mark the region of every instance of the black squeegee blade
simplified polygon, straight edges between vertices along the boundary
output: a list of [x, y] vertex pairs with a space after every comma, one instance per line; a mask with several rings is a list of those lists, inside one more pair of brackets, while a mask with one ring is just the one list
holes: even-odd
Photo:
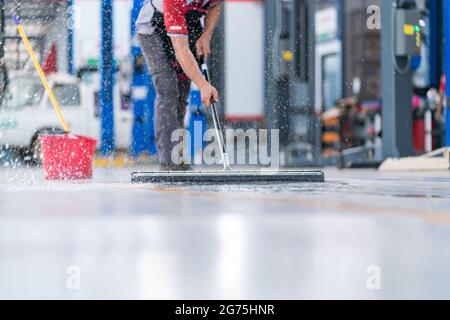
[[300, 171], [293, 170], [291, 171], [209, 171], [175, 172], [134, 172], [131, 177], [132, 183], [177, 183], [200, 184], [237, 184], [260, 183], [290, 183], [313, 182], [325, 182], [324, 171]]

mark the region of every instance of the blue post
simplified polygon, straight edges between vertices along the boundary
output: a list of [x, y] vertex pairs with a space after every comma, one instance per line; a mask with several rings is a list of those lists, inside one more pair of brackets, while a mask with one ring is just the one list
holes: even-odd
[[428, 1], [429, 9], [429, 16], [427, 25], [429, 32], [429, 80], [430, 86], [437, 88], [439, 87], [442, 69], [442, 39], [443, 29], [442, 22], [440, 18], [442, 10], [442, 3], [438, 1]]
[[100, 95], [101, 117], [101, 139], [100, 152], [102, 156], [109, 156], [113, 154], [115, 148], [114, 133], [114, 115], [113, 98], [114, 76], [113, 36], [113, 7], [112, 0], [102, 0], [101, 5], [101, 74]]
[[74, 22], [75, 24], [74, 17], [74, 5], [73, 0], [67, 0], [67, 40], [68, 44], [67, 49], [67, 70], [69, 74], [73, 75], [75, 74], [74, 59]]
[[202, 157], [205, 144], [203, 140], [204, 135], [207, 129], [207, 120], [205, 112], [202, 107], [201, 96], [200, 92], [197, 88], [196, 90], [191, 90], [190, 96], [189, 113], [190, 111], [189, 126], [189, 130], [191, 138], [191, 142], [190, 157], [193, 164], [201, 165], [204, 157]]
[[131, 33], [132, 45], [131, 52], [133, 67], [132, 83], [131, 87], [134, 118], [132, 133], [131, 156], [137, 157], [143, 154], [153, 155], [157, 152], [155, 140], [154, 119], [154, 109], [155, 91], [149, 74], [148, 73], [144, 58], [136, 36], [136, 28], [135, 24], [145, 0], [134, 0], [131, 16]]
[[447, 98], [446, 117], [446, 146], [450, 148], [450, 82], [449, 84], [450, 78], [450, 0], [444, 0], [444, 23], [445, 45], [445, 57], [446, 79], [446, 94]]

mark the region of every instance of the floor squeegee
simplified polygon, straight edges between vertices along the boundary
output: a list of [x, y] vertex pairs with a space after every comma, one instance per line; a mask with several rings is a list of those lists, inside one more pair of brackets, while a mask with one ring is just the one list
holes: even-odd
[[[221, 154], [223, 170], [219, 171], [186, 171], [182, 172], [174, 171], [166, 172], [162, 171], [148, 172], [133, 172], [131, 179], [132, 183], [178, 184], [224, 184], [287, 183], [316, 182], [324, 182], [325, 180], [323, 171], [293, 170], [232, 170], [230, 164], [230, 160], [227, 152], [218, 112], [217, 103], [211, 102], [211, 111], [217, 140]], [[201, 69], [206, 80], [211, 83], [207, 62], [203, 60], [201, 64]]]

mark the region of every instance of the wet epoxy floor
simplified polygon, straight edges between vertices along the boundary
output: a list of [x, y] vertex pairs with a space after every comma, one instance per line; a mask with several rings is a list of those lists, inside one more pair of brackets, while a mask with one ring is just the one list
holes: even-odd
[[0, 298], [89, 299], [278, 299], [357, 298], [361, 299], [450, 298], [450, 172], [404, 173], [380, 173], [369, 170], [346, 171], [326, 170], [327, 183], [321, 184], [216, 186], [172, 186], [130, 185], [129, 180], [132, 169], [96, 169], [95, 178], [87, 182], [47, 182], [39, 169], [5, 169], [0, 169]]

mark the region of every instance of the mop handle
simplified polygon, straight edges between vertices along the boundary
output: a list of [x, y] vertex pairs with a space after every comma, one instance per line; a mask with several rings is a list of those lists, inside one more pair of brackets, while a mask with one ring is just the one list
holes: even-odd
[[57, 101], [42, 69], [39, 63], [35, 53], [22, 26], [18, 17], [14, 15], [13, 19], [19, 33], [32, 60], [41, 80], [44, 87], [56, 112], [58, 118], [60, 122], [63, 127], [65, 133], [69, 133], [71, 131], [69, 126], [65, 120], [62, 113], [59, 105]]
[[[230, 170], [230, 163], [224, 140], [223, 133], [221, 126], [219, 117], [216, 103], [212, 99], [211, 104], [211, 110], [217, 138], [219, 147], [222, 151], [222, 158], [224, 170]], [[202, 57], [201, 62], [201, 68], [205, 78], [211, 84], [210, 79], [209, 70], [205, 60]]]

